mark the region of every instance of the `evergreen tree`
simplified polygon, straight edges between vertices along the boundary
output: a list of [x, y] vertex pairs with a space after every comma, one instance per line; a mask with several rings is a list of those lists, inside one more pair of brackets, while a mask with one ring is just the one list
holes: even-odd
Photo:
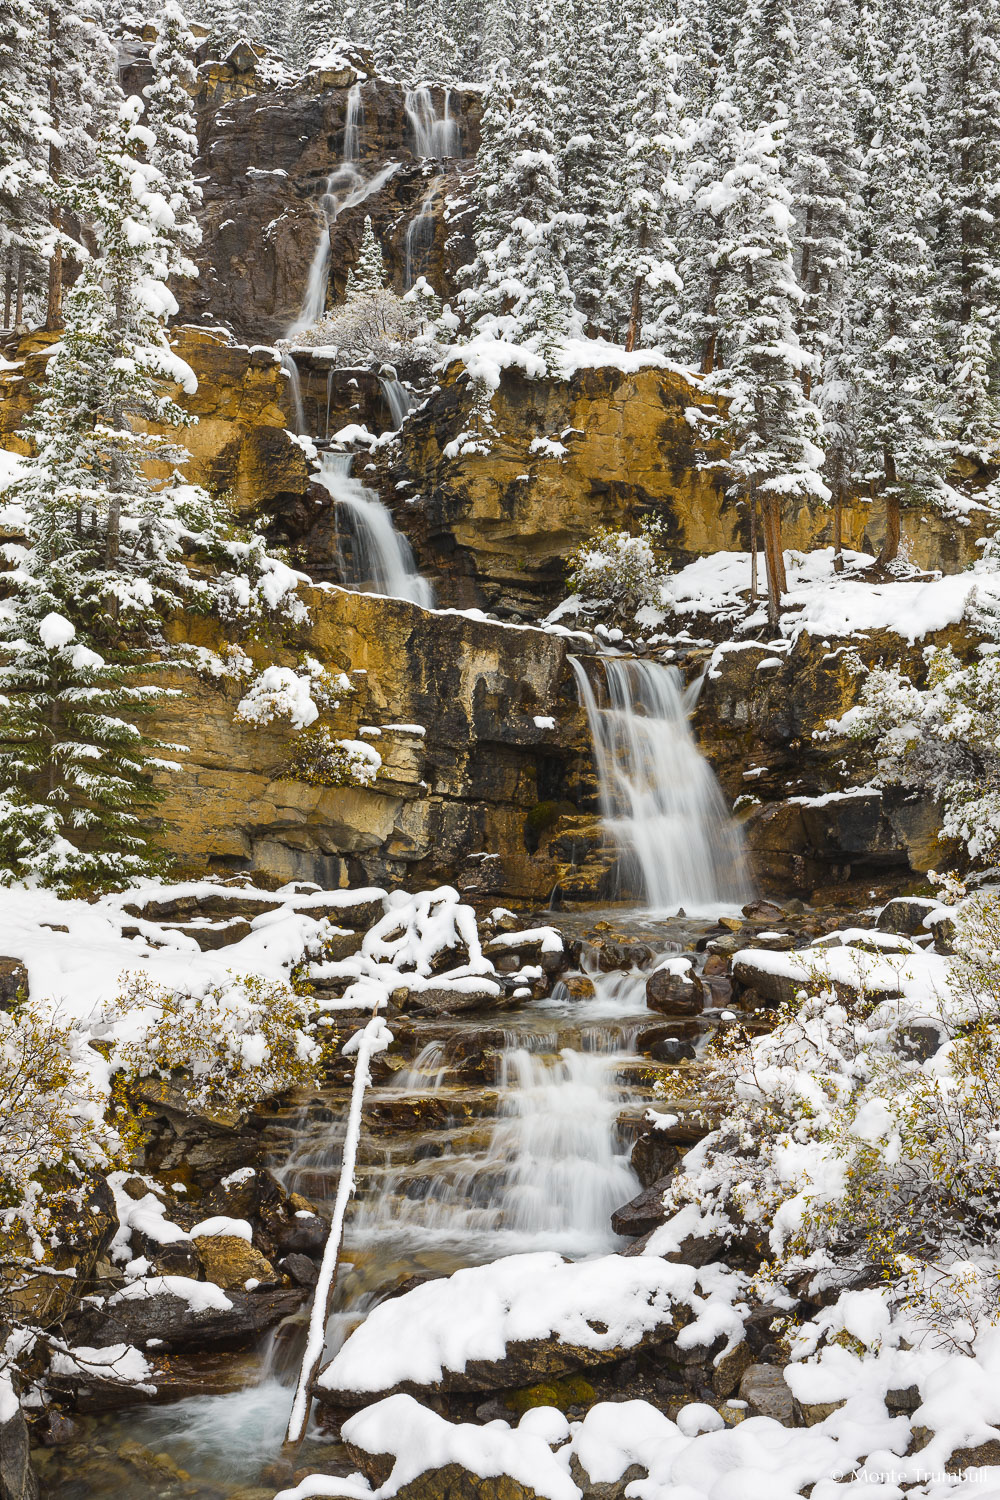
[[550, 369], [559, 340], [579, 325], [563, 260], [567, 219], [558, 169], [556, 134], [559, 96], [554, 63], [555, 51], [564, 31], [558, 0], [541, 0], [527, 18], [523, 43], [525, 65], [509, 96], [499, 82], [484, 113], [475, 198], [479, 214], [476, 232], [476, 258], [468, 272], [469, 286], [460, 298], [475, 333], [530, 345]]
[[371, 295], [382, 290], [385, 285], [385, 268], [381, 249], [375, 234], [370, 216], [366, 215], [358, 257], [349, 273], [346, 291], [347, 302], [359, 295]]
[[725, 401], [720, 427], [729, 448], [725, 463], [755, 516], [760, 502], [767, 567], [769, 620], [776, 623], [786, 580], [781, 541], [781, 504], [791, 497], [829, 498], [829, 491], [818, 473], [823, 462], [818, 411], [804, 393], [800, 375], [809, 358], [798, 344], [794, 325], [802, 297], [795, 281], [790, 237], [790, 194], [784, 179], [782, 152], [783, 121], [744, 127], [735, 104], [720, 103], [717, 107], [720, 148], [718, 181], [701, 190], [702, 206], [718, 220], [718, 243], [711, 260], [720, 273], [717, 314], [724, 364], [705, 379], [705, 389]]
[[607, 267], [611, 252], [612, 210], [616, 159], [611, 123], [614, 111], [614, 82], [610, 17], [603, 7], [576, 0], [571, 9], [575, 47], [571, 56], [563, 45], [558, 115], [560, 136], [559, 171], [564, 188], [563, 199], [566, 212], [565, 268], [579, 308], [588, 323], [608, 329], [606, 290]]
[[38, 124], [42, 109], [41, 92], [43, 51], [38, 11], [24, 0], [0, 0], [0, 246], [4, 268], [4, 326], [22, 322], [26, 284], [29, 296], [36, 290], [39, 265], [35, 252], [39, 238], [43, 209], [37, 186], [41, 159], [41, 131]]
[[168, 254], [167, 274], [186, 277], [198, 274], [189, 254], [201, 243], [201, 230], [194, 216], [203, 196], [194, 178], [194, 161], [197, 154], [196, 126], [191, 102], [197, 79], [193, 58], [195, 43], [185, 18], [176, 0], [166, 0], [156, 19], [157, 38], [149, 53], [154, 75], [153, 82], [144, 89], [146, 128], [154, 133], [148, 149], [148, 160], [157, 170], [171, 221], [160, 225]]
[[685, 30], [682, 22], [651, 21], [644, 15], [632, 39], [634, 58], [634, 91], [626, 108], [625, 159], [614, 176], [613, 236], [607, 268], [609, 319], [629, 350], [640, 344], [676, 339], [681, 283], [676, 267], [679, 256], [674, 234], [678, 208], [687, 191], [680, 170], [687, 134], [683, 100], [676, 89], [683, 58], [679, 44]]
[[886, 499], [886, 533], [878, 563], [885, 567], [897, 557], [900, 539], [900, 508], [904, 498], [933, 503], [940, 491], [940, 477], [945, 458], [942, 421], [944, 398], [937, 376], [940, 352], [931, 243], [939, 196], [931, 166], [925, 83], [919, 58], [919, 42], [910, 29], [912, 17], [904, 15], [902, 0], [892, 0], [881, 30], [872, 37], [871, 54], [877, 69], [870, 81], [875, 129], [865, 163], [867, 181], [861, 230], [862, 251], [852, 281], [852, 320], [856, 349], [852, 358], [858, 408], [858, 451], [863, 474]]

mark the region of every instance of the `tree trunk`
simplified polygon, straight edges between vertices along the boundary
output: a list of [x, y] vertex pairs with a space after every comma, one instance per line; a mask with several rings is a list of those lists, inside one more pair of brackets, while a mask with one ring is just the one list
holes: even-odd
[[876, 564], [877, 568], [885, 568], [898, 557], [900, 541], [900, 499], [896, 488], [897, 478], [894, 456], [889, 450], [884, 450], [884, 465], [887, 491], [885, 505], [886, 533]]
[[768, 589], [768, 623], [775, 627], [780, 620], [781, 598], [787, 588], [781, 539], [780, 506], [777, 496], [767, 495], [762, 504], [763, 523]]
[[4, 328], [8, 330], [12, 327], [11, 318], [13, 307], [14, 283], [14, 248], [9, 246], [5, 261], [4, 306]]
[[843, 488], [839, 485], [836, 490], [834, 502], [833, 532], [834, 546], [834, 571], [839, 574], [843, 572], [844, 565], [843, 558]]
[[[713, 329], [707, 338], [704, 347], [700, 373], [709, 374], [715, 369], [717, 349], [717, 332]], [[707, 303], [705, 313], [707, 318], [714, 318], [719, 285], [718, 275], [711, 277], [709, 284]]]
[[751, 560], [751, 600], [756, 600], [758, 596], [758, 501], [755, 488], [751, 487], [750, 498], [750, 538]]
[[643, 277], [637, 275], [634, 280], [631, 305], [631, 309], [625, 347], [627, 352], [634, 351], [641, 335], [642, 327], [642, 307], [641, 298]]
[[[50, 213], [50, 223], [55, 235], [55, 243], [49, 265], [45, 328], [50, 331], [58, 330], [62, 322], [63, 271], [62, 228], [62, 208], [54, 201]], [[49, 9], [48, 26], [49, 54], [48, 79], [48, 99], [51, 131], [55, 137], [59, 127], [59, 79], [55, 46], [58, 30], [58, 9], [54, 6]], [[49, 142], [48, 159], [48, 171], [51, 184], [57, 187], [61, 176], [61, 151], [54, 138]]]
[[18, 261], [16, 295], [15, 311], [14, 315], [15, 321], [14, 327], [19, 327], [23, 322], [25, 269], [24, 264], [24, 253], [23, 248], [18, 251]]

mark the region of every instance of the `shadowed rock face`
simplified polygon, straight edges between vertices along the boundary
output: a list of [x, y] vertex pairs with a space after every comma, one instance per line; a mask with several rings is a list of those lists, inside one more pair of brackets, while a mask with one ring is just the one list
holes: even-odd
[[[368, 725], [382, 731], [366, 737], [382, 757], [383, 769], [373, 787], [316, 785], [289, 770], [294, 735], [279, 723], [257, 728], [233, 720], [243, 688], [177, 673], [182, 694], [157, 713], [157, 734], [190, 747], [180, 770], [166, 779], [163, 809], [170, 847], [186, 867], [225, 870], [252, 868], [284, 879], [309, 878], [330, 885], [397, 882], [453, 883], [470, 892], [543, 899], [551, 890], [556, 866], [546, 853], [530, 853], [525, 837], [530, 811], [563, 781], [569, 762], [587, 748], [562, 640], [535, 630], [517, 630], [488, 621], [422, 610], [408, 602], [332, 589], [306, 590], [313, 623], [280, 647], [243, 643], [254, 659], [293, 663], [306, 651], [337, 672], [346, 671], [354, 687], [322, 720], [336, 736], [357, 739]], [[211, 623], [183, 620], [175, 633], [210, 645]], [[558, 731], [538, 728], [535, 716], [556, 716]]]
[[[311, 74], [293, 87], [228, 98], [216, 68], [202, 71], [202, 99], [223, 98], [218, 109], [203, 106], [201, 113], [202, 156], [197, 164], [205, 195], [200, 217], [204, 238], [197, 258], [201, 277], [176, 289], [185, 320], [225, 322], [242, 338], [263, 343], [282, 337], [298, 316], [323, 219], [318, 202], [331, 172], [342, 162], [350, 76]], [[374, 78], [362, 84], [364, 114], [359, 133], [359, 172], [368, 180], [392, 161], [400, 165], [377, 193], [342, 212], [331, 230], [331, 301], [341, 298], [359, 247], [365, 216], [370, 214], [394, 285], [403, 288], [406, 230], [437, 174], [441, 179], [428, 243], [419, 267], [444, 292], [471, 251], [466, 237], [444, 222], [439, 210], [446, 194], [459, 195], [477, 147], [481, 96], [474, 90], [451, 90], [451, 113], [459, 125], [461, 157], [448, 163], [448, 172], [420, 160], [405, 109], [405, 91], [397, 84]]]

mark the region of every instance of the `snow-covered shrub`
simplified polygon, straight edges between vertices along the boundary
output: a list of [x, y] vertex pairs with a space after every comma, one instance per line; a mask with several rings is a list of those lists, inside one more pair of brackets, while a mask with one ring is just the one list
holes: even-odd
[[568, 583], [571, 591], [596, 608], [609, 607], [620, 617], [634, 616], [641, 608], [660, 604], [660, 587], [667, 575], [657, 556], [656, 547], [660, 539], [661, 530], [657, 522], [642, 520], [637, 534], [602, 526], [571, 555]]
[[[948, 992], [915, 1032], [907, 1003], [862, 993], [847, 1001], [830, 988], [813, 988], [782, 1013], [775, 1032], [741, 1043], [718, 1063], [714, 1091], [732, 1102], [718, 1130], [689, 1153], [667, 1196], [669, 1206], [762, 1258], [761, 1277], [828, 1295], [847, 1287], [884, 1286], [934, 1338], [956, 1338], [955, 1317], [1000, 1323], [1000, 1258], [996, 1247], [1000, 1199], [1000, 902], [993, 896], [967, 902], [958, 919]], [[927, 1032], [938, 1032], [942, 1044], [927, 1057]]]
[[289, 764], [289, 772], [294, 778], [313, 785], [337, 787], [348, 786], [370, 786], [375, 782], [382, 765], [381, 756], [372, 746], [362, 741], [336, 738], [326, 727], [319, 726], [299, 737]]
[[321, 1046], [306, 1032], [310, 1004], [288, 985], [249, 975], [234, 976], [196, 996], [158, 986], [145, 974], [133, 979], [117, 1002], [118, 1019], [128, 1019], [132, 1040], [120, 1044], [112, 1060], [132, 1078], [157, 1075], [178, 1084], [190, 1107], [209, 1107], [221, 1104], [242, 1110], [314, 1078], [321, 1056]]
[[55, 1023], [43, 1008], [30, 1001], [0, 1013], [0, 1174], [0, 1256], [9, 1272], [11, 1259], [17, 1262], [17, 1241], [37, 1256], [57, 1217], [65, 1223], [75, 1206], [82, 1209], [88, 1176], [118, 1166], [124, 1144], [115, 1126], [105, 1120], [107, 1097], [94, 1073], [84, 1033]]
[[279, 720], [287, 720], [293, 729], [302, 730], [314, 724], [322, 709], [339, 707], [338, 694], [346, 694], [354, 689], [344, 673], [334, 674], [329, 672], [314, 658], [306, 656], [298, 670], [272, 664], [258, 674], [238, 705], [235, 714], [236, 720], [261, 727]]
[[926, 648], [924, 655], [927, 671], [926, 687], [921, 687], [897, 667], [878, 666], [865, 675], [857, 704], [827, 726], [828, 731], [873, 744], [877, 755], [878, 779], [882, 784], [915, 787], [933, 796], [944, 808], [942, 836], [962, 842], [972, 859], [983, 864], [1000, 856], [1000, 646], [984, 641], [975, 660], [963, 665], [950, 646]]

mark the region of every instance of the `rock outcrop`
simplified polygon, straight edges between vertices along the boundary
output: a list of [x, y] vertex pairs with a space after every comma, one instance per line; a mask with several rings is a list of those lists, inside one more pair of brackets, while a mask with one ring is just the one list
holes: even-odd
[[[296, 737], [286, 725], [249, 726], [233, 720], [243, 687], [186, 672], [176, 677], [182, 695], [165, 701], [156, 728], [166, 740], [189, 746], [180, 770], [166, 779], [163, 810], [170, 847], [185, 867], [223, 871], [253, 868], [279, 879], [308, 878], [327, 886], [405, 881], [458, 883], [466, 891], [541, 900], [551, 889], [554, 865], [545, 855], [531, 854], [526, 834], [532, 810], [565, 779], [568, 763], [587, 745], [560, 637], [336, 588], [305, 590], [313, 621], [278, 649], [242, 642], [254, 659], [294, 662], [306, 651], [336, 673], [345, 672], [353, 688], [324, 721], [336, 736], [366, 739], [382, 756], [383, 768], [373, 786], [333, 786], [299, 778], [288, 768]], [[177, 621], [174, 632], [205, 645], [220, 645], [209, 622]], [[555, 716], [556, 730], [535, 722]]]
[[[319, 203], [330, 175], [342, 164], [349, 88], [358, 76], [350, 69], [332, 75], [314, 71], [292, 85], [271, 88], [247, 60], [246, 77], [254, 79], [255, 93], [244, 92], [234, 72], [234, 61], [201, 68], [200, 169], [207, 180], [200, 218], [204, 239], [198, 255], [200, 278], [176, 289], [187, 319], [223, 323], [251, 341], [281, 338], [300, 312], [311, 263], [325, 222]], [[475, 90], [451, 89], [447, 107], [458, 128], [460, 158], [427, 165], [418, 154], [402, 86], [378, 78], [361, 83], [362, 114], [359, 120], [357, 183], [340, 183], [343, 205], [331, 229], [331, 301], [341, 297], [358, 250], [365, 217], [370, 215], [394, 284], [403, 290], [408, 227], [431, 192], [440, 210], [445, 196], [456, 197], [477, 147], [481, 94]], [[418, 270], [443, 291], [451, 286], [457, 266], [469, 257], [469, 242], [435, 210], [426, 221]], [[366, 196], [362, 186], [385, 174], [381, 187]], [[437, 111], [445, 110], [442, 89], [432, 95]]]
[[[486, 451], [455, 452], [448, 446], [478, 425], [471, 411], [470, 385], [460, 367], [453, 368], [438, 394], [407, 422], [403, 437], [403, 471], [415, 492], [424, 497], [422, 530], [413, 532], [424, 568], [442, 574], [447, 601], [535, 616], [565, 596], [566, 556], [600, 525], [629, 526], [645, 515], [660, 520], [672, 562], [679, 566], [704, 553], [749, 548], [747, 509], [728, 494], [722, 470], [701, 466], [718, 455], [699, 441], [686, 415], [701, 394], [682, 373], [650, 366], [628, 374], [613, 366], [578, 369], [568, 381], [529, 379], [515, 367], [505, 370], [492, 402], [493, 433], [484, 433]], [[975, 558], [982, 521], [960, 526], [930, 514], [913, 513], [903, 518], [909, 555], [916, 564], [956, 571]], [[787, 507], [783, 532], [786, 547], [804, 550], [831, 542], [832, 512], [806, 503]], [[858, 502], [844, 509], [844, 546], [877, 552], [884, 521], [880, 505]], [[553, 442], [566, 450], [553, 456]]]

